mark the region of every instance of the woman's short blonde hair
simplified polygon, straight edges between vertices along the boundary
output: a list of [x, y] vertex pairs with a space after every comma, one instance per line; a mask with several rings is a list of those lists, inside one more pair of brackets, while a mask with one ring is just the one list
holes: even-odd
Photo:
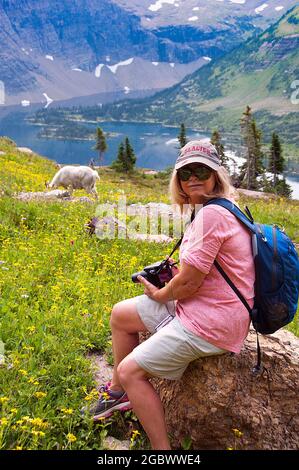
[[[215, 185], [213, 190], [211, 193], [203, 195], [203, 202], [206, 202], [211, 199], [218, 197], [232, 199], [237, 200], [237, 195], [235, 189], [232, 184], [228, 173], [226, 169], [222, 166], [216, 171], [214, 171], [215, 181]], [[174, 168], [170, 181], [169, 188], [171, 200], [173, 204], [176, 204], [180, 207], [181, 213], [187, 212], [191, 205], [189, 198], [182, 188], [179, 179], [178, 175], [176, 170]]]

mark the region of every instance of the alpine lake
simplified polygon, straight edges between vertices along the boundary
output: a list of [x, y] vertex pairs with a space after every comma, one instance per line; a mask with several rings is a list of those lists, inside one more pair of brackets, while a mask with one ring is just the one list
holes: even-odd
[[[160, 171], [173, 166], [177, 157], [179, 145], [177, 139], [179, 131], [177, 127], [165, 126], [161, 124], [122, 122], [86, 122], [76, 121], [76, 126], [81, 124], [86, 129], [90, 129], [90, 136], [81, 137], [66, 137], [58, 129], [54, 129], [54, 134], [45, 131], [44, 125], [30, 121], [30, 114], [35, 110], [17, 106], [7, 110], [0, 109], [0, 135], [10, 137], [20, 147], [27, 147], [39, 154], [62, 164], [74, 164], [87, 165], [93, 160], [96, 166], [98, 162], [98, 154], [93, 148], [95, 144], [94, 138], [96, 129], [99, 125], [105, 133], [108, 148], [104, 156], [103, 165], [110, 165], [117, 155], [119, 144], [128, 137], [137, 158], [136, 163], [137, 167]], [[292, 198], [299, 199], [299, 161], [287, 160], [285, 176], [293, 191]], [[230, 141], [230, 136], [224, 136], [223, 141], [226, 151], [233, 152], [237, 157], [236, 142]], [[209, 137], [198, 130], [187, 128], [188, 140]]]

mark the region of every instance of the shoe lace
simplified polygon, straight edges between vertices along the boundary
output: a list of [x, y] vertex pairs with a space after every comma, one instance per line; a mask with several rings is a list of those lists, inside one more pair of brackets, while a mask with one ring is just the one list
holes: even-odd
[[100, 386], [99, 391], [100, 393], [107, 392], [108, 392], [109, 388], [111, 384], [111, 382], [107, 382], [107, 383]]

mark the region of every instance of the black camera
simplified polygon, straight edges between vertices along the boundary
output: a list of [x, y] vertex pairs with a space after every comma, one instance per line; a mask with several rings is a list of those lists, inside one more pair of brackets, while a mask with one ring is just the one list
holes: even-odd
[[132, 274], [132, 282], [137, 283], [141, 282], [136, 278], [140, 275], [146, 279], [152, 284], [159, 288], [164, 287], [166, 282], [168, 282], [173, 278], [172, 271], [172, 266], [177, 263], [171, 263], [168, 259], [161, 261], [148, 266], [144, 267], [143, 271]]

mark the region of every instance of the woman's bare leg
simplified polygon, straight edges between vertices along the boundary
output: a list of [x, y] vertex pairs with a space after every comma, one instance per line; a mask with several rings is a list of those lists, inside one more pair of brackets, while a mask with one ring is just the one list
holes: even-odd
[[110, 388], [115, 391], [123, 389], [118, 376], [117, 368], [119, 364], [139, 343], [139, 337], [138, 332], [146, 331], [146, 327], [141, 320], [136, 308], [134, 299], [128, 299], [118, 303], [113, 307], [111, 315], [110, 323], [112, 335], [112, 345], [114, 361], [114, 366], [113, 375]]
[[129, 355], [122, 361], [118, 367], [118, 376], [123, 386], [127, 393], [134, 411], [136, 414], [151, 442], [152, 449], [159, 450], [167, 450], [171, 449], [166, 427], [164, 411], [160, 398], [149, 381], [147, 372], [140, 368], [136, 361]]

